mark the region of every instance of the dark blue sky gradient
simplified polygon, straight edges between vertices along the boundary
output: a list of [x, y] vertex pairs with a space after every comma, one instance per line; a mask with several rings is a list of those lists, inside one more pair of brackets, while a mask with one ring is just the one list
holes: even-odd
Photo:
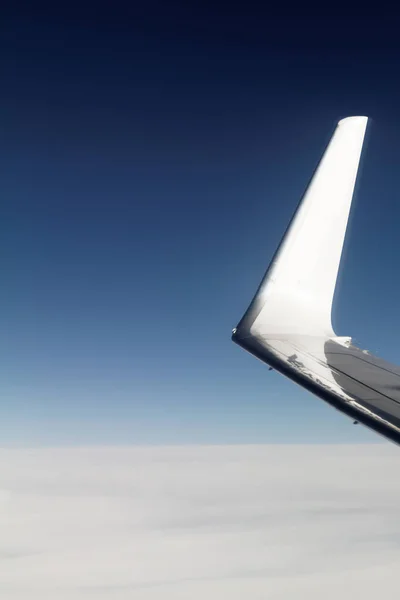
[[276, 374], [232, 344], [229, 336], [250, 300], [338, 119], [356, 113], [372, 117], [346, 249], [336, 310], [337, 330], [390, 360], [400, 362], [399, 321], [400, 118], [399, 42], [396, 24], [374, 18], [275, 17], [264, 14], [242, 14], [233, 6], [230, 13], [153, 3], [139, 9], [107, 9], [100, 5], [95, 16], [84, 4], [63, 14], [55, 7], [22, 15], [4, 14], [1, 26], [1, 220], [0, 373], [2, 382], [0, 439], [7, 444], [365, 441], [373, 437]]

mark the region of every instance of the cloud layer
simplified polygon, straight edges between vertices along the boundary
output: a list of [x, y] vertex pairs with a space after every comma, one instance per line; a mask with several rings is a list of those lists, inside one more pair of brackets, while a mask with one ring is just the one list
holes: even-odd
[[271, 446], [106, 448], [82, 449], [0, 450], [0, 597], [6, 600], [71, 600], [92, 599], [179, 600], [308, 599], [353, 599], [397, 598], [398, 568], [400, 557], [400, 449], [389, 445], [353, 446]]

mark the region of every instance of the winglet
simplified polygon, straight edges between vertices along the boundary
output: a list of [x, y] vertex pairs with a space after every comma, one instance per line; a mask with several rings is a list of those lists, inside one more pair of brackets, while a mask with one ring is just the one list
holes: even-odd
[[340, 120], [308, 187], [251, 304], [233, 334], [244, 338], [249, 335], [269, 335], [304, 334], [331, 337], [335, 336], [331, 321], [332, 304], [352, 198], [368, 119], [361, 115]]

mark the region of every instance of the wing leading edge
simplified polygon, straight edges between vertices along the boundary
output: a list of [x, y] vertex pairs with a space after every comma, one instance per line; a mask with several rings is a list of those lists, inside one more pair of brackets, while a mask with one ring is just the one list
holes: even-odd
[[339, 122], [333, 135], [272, 261], [250, 305], [232, 335], [232, 340], [255, 356], [352, 418], [395, 442], [400, 444], [400, 368], [380, 359], [353, 345], [350, 337], [338, 337], [332, 327], [332, 304], [352, 198], [368, 119], [356, 116], [344, 119]]

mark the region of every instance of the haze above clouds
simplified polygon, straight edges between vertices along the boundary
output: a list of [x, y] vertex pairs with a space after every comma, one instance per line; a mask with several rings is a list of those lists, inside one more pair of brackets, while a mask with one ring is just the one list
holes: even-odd
[[394, 445], [364, 446], [201, 446], [70, 449], [0, 450], [0, 595], [4, 600], [25, 599], [35, 600], [128, 599], [142, 600], [165, 599], [217, 600], [261, 599], [354, 599], [397, 598], [400, 551], [400, 453]]

